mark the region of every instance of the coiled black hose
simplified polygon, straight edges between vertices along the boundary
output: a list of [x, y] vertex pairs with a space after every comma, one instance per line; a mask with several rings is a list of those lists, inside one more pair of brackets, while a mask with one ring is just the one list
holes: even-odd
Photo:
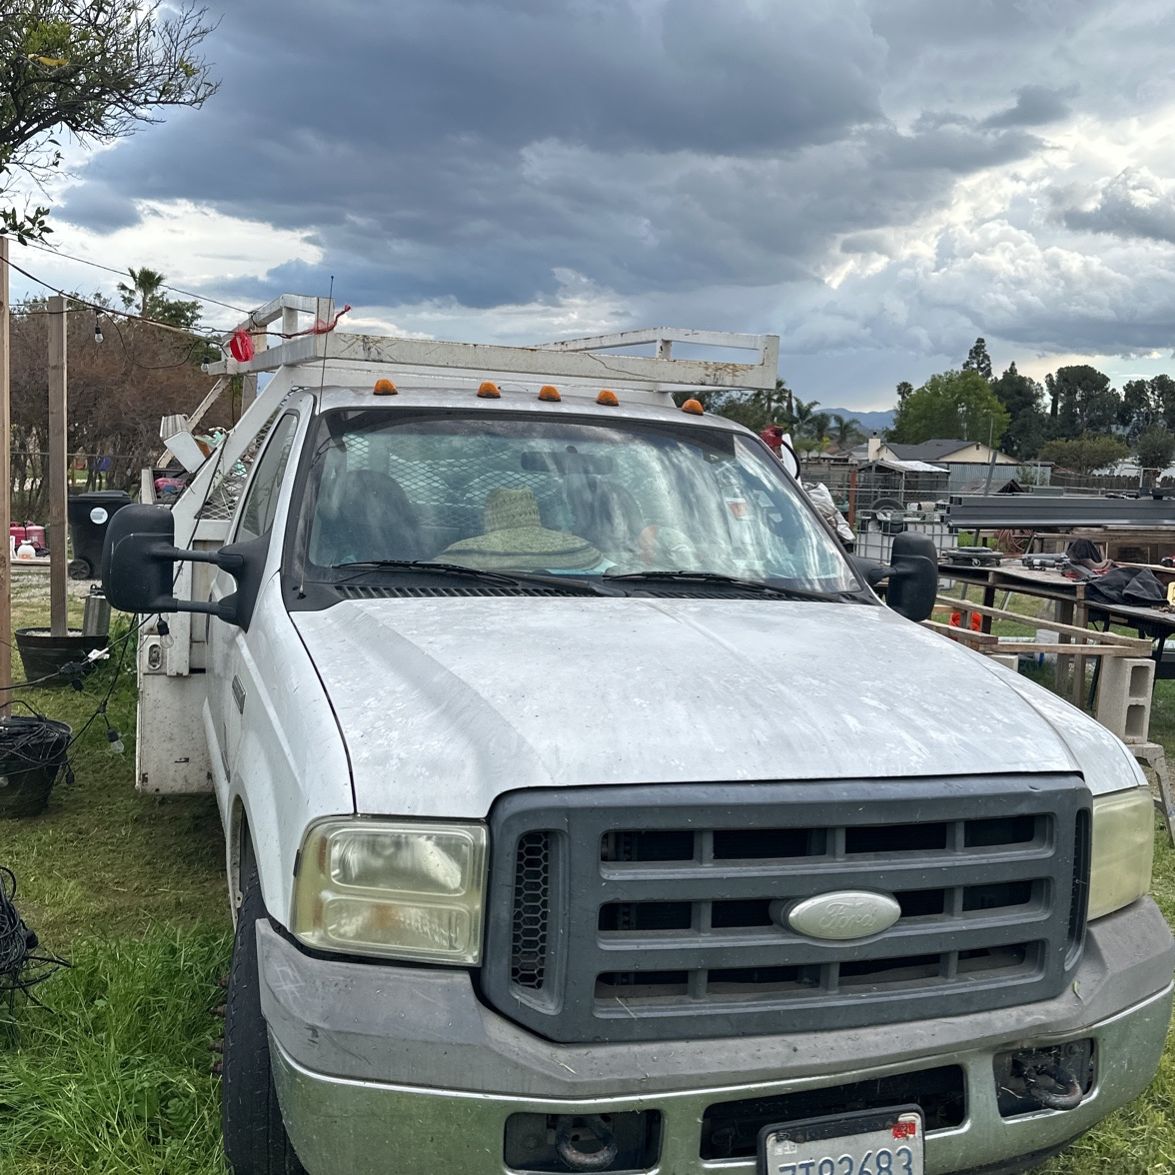
[[32, 988], [48, 979], [60, 967], [69, 965], [55, 956], [38, 952], [39, 944], [37, 936], [23, 921], [14, 903], [17, 887], [15, 874], [8, 867], [0, 866], [0, 1000], [11, 1001], [17, 993], [29, 994]]

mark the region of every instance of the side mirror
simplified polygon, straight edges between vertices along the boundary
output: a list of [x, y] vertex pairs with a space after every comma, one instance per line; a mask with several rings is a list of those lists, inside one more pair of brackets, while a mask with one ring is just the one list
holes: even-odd
[[171, 613], [179, 610], [179, 603], [173, 594], [174, 566], [174, 520], [170, 511], [163, 507], [132, 504], [115, 513], [108, 524], [102, 554], [102, 579], [104, 591], [113, 608], [132, 613]]
[[[167, 507], [148, 505], [129, 505], [115, 513], [108, 524], [102, 556], [102, 580], [105, 593], [113, 608], [132, 613], [206, 613], [247, 629], [260, 584], [266, 553], [265, 539], [235, 544], [214, 552], [184, 550], [174, 547], [174, 517]], [[218, 602], [178, 600], [173, 593], [176, 561], [212, 563], [232, 575], [237, 582], [237, 591]]]
[[902, 616], [915, 621], [925, 620], [932, 614], [938, 590], [937, 548], [927, 535], [906, 532], [894, 536], [885, 602]]

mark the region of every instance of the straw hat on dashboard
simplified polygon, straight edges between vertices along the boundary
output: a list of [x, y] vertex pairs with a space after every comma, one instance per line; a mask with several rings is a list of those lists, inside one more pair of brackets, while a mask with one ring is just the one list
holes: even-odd
[[553, 570], [586, 570], [599, 565], [605, 560], [599, 550], [575, 534], [543, 527], [535, 494], [529, 488], [500, 488], [490, 492], [486, 497], [483, 534], [451, 544], [442, 554], [440, 558], [485, 569], [530, 571]]

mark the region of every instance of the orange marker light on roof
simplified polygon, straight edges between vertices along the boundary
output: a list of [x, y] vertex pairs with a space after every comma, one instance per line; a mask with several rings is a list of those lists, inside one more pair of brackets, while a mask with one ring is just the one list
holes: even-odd
[[702, 404], [699, 400], [691, 398], [685, 401], [681, 407], [682, 411], [690, 414], [701, 415], [705, 412]]
[[557, 402], [561, 401], [561, 395], [556, 387], [548, 384], [541, 387], [538, 393], [538, 400], [543, 401]]
[[499, 387], [496, 383], [487, 380], [482, 382], [479, 387], [477, 393], [478, 397], [483, 398], [500, 398], [501, 394]]
[[398, 394], [398, 390], [393, 381], [382, 377], [375, 382], [373, 390], [373, 394], [379, 396], [388, 396]]
[[602, 389], [596, 399], [597, 404], [608, 406], [618, 406], [619, 402], [618, 398], [615, 392], [609, 389]]

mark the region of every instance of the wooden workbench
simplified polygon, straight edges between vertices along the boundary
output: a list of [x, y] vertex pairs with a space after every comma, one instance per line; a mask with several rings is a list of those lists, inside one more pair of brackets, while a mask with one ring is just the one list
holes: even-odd
[[[1086, 627], [1091, 614], [1127, 626], [1150, 630], [1145, 633], [1153, 640], [1164, 640], [1175, 631], [1175, 611], [1167, 612], [1155, 607], [1143, 607], [1088, 600], [1086, 590], [1087, 581], [1070, 579], [1055, 570], [1026, 568], [1018, 561], [1004, 560], [1000, 564], [986, 567], [939, 565], [940, 579], [948, 579], [963, 584], [974, 584], [982, 587], [985, 606], [993, 606], [996, 593], [1003, 591], [1050, 599], [1072, 609], [1077, 620], [1058, 615], [1057, 620]], [[1175, 568], [1152, 566], [1151, 570], [1161, 580], [1165, 577], [1175, 580]], [[985, 631], [991, 629], [988, 621]]]
[[[1056, 602], [1056, 620], [1088, 629], [1092, 621], [1108, 626], [1113, 623], [1131, 627], [1153, 642], [1151, 658], [1156, 661], [1156, 679], [1172, 675], [1172, 670], [1165, 673], [1162, 658], [1166, 641], [1175, 631], [1175, 611], [1167, 612], [1156, 608], [1104, 603], [1087, 599], [1086, 582], [1067, 578], [1058, 571], [1026, 568], [1019, 561], [1005, 560], [999, 564], [985, 567], [940, 565], [940, 579], [949, 579], [961, 585], [976, 585], [982, 589], [982, 604], [991, 608], [998, 593], [1003, 591], [1052, 600]], [[1058, 658], [1058, 689], [1064, 689], [1070, 670], [1074, 675], [1074, 692], [1083, 689], [1086, 659], [1076, 652], [1072, 658]], [[983, 631], [990, 632], [991, 622], [989, 616], [983, 619]], [[1155, 574], [1166, 572], [1175, 579], [1175, 569], [1158, 569]], [[1066, 637], [1062, 637], [1062, 643], [1070, 643]]]
[[[982, 588], [984, 605], [991, 608], [998, 592], [1003, 591], [1054, 600], [1057, 605], [1057, 620], [1075, 622], [1083, 629], [1092, 621], [1101, 621], [1107, 629], [1112, 622], [1131, 627], [1153, 642], [1151, 655], [1155, 662], [1155, 678], [1175, 676], [1172, 672], [1164, 673], [1162, 655], [1166, 641], [1175, 631], [1175, 613], [1152, 608], [1088, 601], [1086, 594], [1087, 581], [1070, 580], [1057, 571], [1031, 569], [1009, 559], [997, 565], [985, 567], [940, 565], [940, 580], [949, 579], [960, 585], [959, 595], [965, 595], [966, 585], [974, 584]], [[1155, 776], [1155, 803], [1162, 816], [1171, 844], [1175, 846], [1175, 791], [1168, 776], [1164, 749], [1160, 743], [1147, 742], [1129, 747], [1136, 758], [1147, 766]], [[1086, 658], [1074, 654], [1071, 658], [1058, 655], [1057, 686], [1059, 692], [1065, 692], [1065, 669], [1071, 667], [1073, 699], [1080, 706], [1083, 701]], [[1175, 569], [1149, 567], [1162, 582], [1175, 578]], [[1071, 643], [1069, 635], [1061, 632], [1058, 639], [1061, 644]], [[990, 632], [990, 617], [984, 617], [984, 632]]]

